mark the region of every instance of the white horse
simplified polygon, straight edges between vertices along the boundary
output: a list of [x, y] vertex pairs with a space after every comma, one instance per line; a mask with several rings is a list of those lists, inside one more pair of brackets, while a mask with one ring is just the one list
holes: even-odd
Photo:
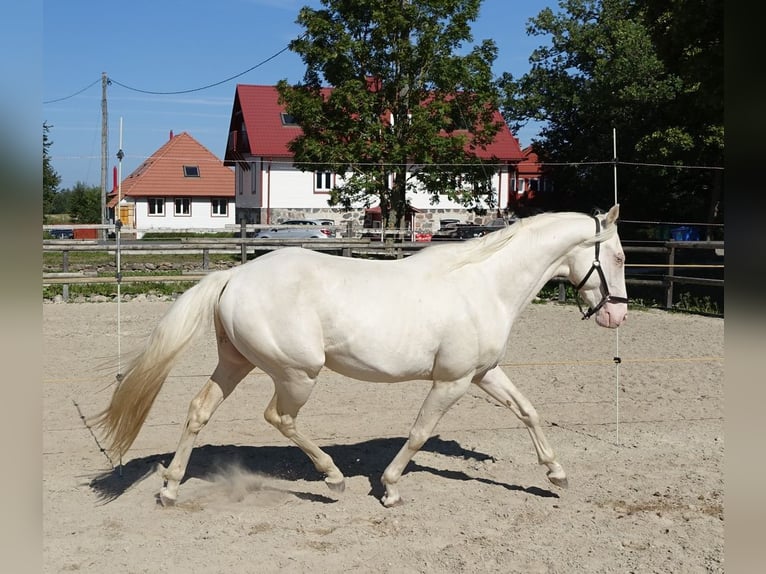
[[272, 378], [276, 390], [264, 413], [265, 419], [306, 453], [332, 490], [343, 491], [344, 476], [329, 456], [299, 430], [295, 422], [323, 367], [359, 380], [387, 383], [425, 379], [433, 382], [406, 442], [381, 476], [385, 491], [382, 502], [386, 508], [401, 502], [398, 482], [406, 465], [429, 438], [443, 415], [473, 383], [509, 409], [527, 426], [540, 463], [548, 467], [547, 477], [555, 486], [567, 487], [567, 477], [543, 434], [537, 412], [498, 366], [505, 352], [514, 320], [545, 284], [555, 276], [567, 277], [587, 304], [583, 319], [595, 315], [597, 325], [616, 329], [627, 316], [623, 250], [616, 230], [617, 204], [603, 217], [572, 213], [547, 213], [523, 219], [506, 229], [460, 243], [433, 245], [403, 260], [383, 261], [343, 258], [299, 248], [282, 248], [233, 269], [213, 272], [178, 298], [154, 329], [143, 351], [128, 365], [108, 407], [94, 418], [116, 456], [123, 456], [131, 446], [175, 360], [194, 335], [213, 319], [217, 336], [218, 364], [209, 380], [191, 402], [178, 447], [168, 468], [161, 467], [164, 484], [159, 496], [164, 505], [174, 504], [198, 433], [241, 380], [257, 366]]

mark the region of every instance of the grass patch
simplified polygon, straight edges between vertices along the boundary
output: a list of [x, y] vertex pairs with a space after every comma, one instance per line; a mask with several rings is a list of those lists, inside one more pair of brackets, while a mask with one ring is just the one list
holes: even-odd
[[[126, 295], [153, 294], [159, 296], [177, 296], [195, 285], [196, 281], [182, 282], [153, 282], [120, 284], [120, 295]], [[117, 284], [93, 283], [89, 284], [70, 284], [69, 293], [69, 298], [97, 296], [116, 297], [117, 293]], [[43, 287], [43, 298], [51, 299], [57, 295], [63, 295], [63, 285], [58, 284]]]
[[673, 305], [673, 310], [677, 310], [687, 312], [710, 315], [722, 315], [716, 302], [712, 300], [710, 296], [696, 296], [685, 292], [680, 295], [678, 302]]
[[[187, 265], [202, 266], [203, 260], [202, 254], [156, 254], [138, 253], [121, 251], [121, 267], [132, 264], [140, 265], [148, 263], [158, 265], [182, 266]], [[70, 267], [77, 266], [102, 266], [115, 264], [115, 253], [96, 251], [71, 251], [68, 256], [68, 263]], [[43, 252], [43, 265], [51, 269], [63, 270], [63, 256], [61, 252]], [[242, 257], [238, 254], [217, 254], [211, 255], [211, 261], [239, 262]]]

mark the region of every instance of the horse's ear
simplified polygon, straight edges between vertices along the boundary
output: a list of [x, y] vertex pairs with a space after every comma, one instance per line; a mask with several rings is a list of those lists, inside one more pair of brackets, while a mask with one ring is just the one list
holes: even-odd
[[608, 212], [605, 219], [605, 223], [608, 225], [614, 225], [617, 220], [619, 216], [619, 204], [615, 204]]

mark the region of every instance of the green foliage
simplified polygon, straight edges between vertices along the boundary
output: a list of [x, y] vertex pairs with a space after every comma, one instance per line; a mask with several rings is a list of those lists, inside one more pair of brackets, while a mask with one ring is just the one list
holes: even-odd
[[531, 120], [544, 122], [540, 140], [533, 143], [545, 162], [563, 164], [580, 161], [581, 165], [550, 166], [548, 175], [556, 183], [556, 208], [587, 211], [596, 206], [609, 207], [613, 200], [613, 127], [617, 134], [617, 158], [622, 162], [650, 166], [620, 165], [619, 192], [622, 216], [630, 219], [712, 221], [722, 221], [723, 192], [720, 169], [680, 169], [676, 166], [723, 166], [723, 0], [688, 0], [681, 2], [618, 0], [562, 0], [558, 15], [547, 7], [528, 23], [528, 33], [550, 41], [532, 52], [529, 72], [519, 79], [506, 73], [500, 81], [507, 95], [503, 112], [514, 130]]
[[[149, 263], [156, 265], [167, 265], [175, 267], [183, 267], [188, 265], [202, 266], [202, 254], [171, 254], [143, 253], [132, 251], [124, 251], [121, 255], [122, 266], [124, 270], [131, 265], [141, 265]], [[71, 251], [68, 256], [68, 263], [71, 269], [76, 269], [84, 267], [88, 268], [111, 265], [115, 263], [115, 254], [107, 251]], [[47, 251], [43, 253], [43, 264], [49, 271], [63, 271], [62, 255], [60, 252]], [[240, 254], [217, 254], [215, 257], [216, 261], [229, 262], [236, 262], [240, 260]], [[156, 270], [152, 270], [151, 275], [159, 274]]]
[[[174, 296], [179, 295], [193, 286], [196, 282], [170, 282], [166, 283], [152, 282], [145, 282], [141, 283], [125, 283], [120, 285], [120, 295], [152, 294], [159, 296]], [[117, 291], [117, 284], [91, 283], [89, 284], [72, 284], [69, 288], [69, 298], [75, 298], [80, 296], [87, 297], [99, 295], [107, 297], [116, 297]], [[58, 285], [43, 286], [43, 298], [51, 299], [57, 295], [63, 295], [63, 285]]]
[[49, 153], [49, 149], [53, 143], [49, 137], [50, 125], [44, 122], [43, 127], [43, 195], [42, 199], [43, 203], [43, 217], [45, 222], [48, 214], [53, 213], [53, 206], [56, 194], [61, 178], [52, 166], [52, 162]]
[[78, 181], [71, 191], [68, 210], [73, 221], [78, 224], [91, 223], [102, 223], [101, 206], [101, 189], [97, 186], [88, 186], [84, 183]]
[[718, 305], [708, 296], [696, 297], [689, 293], [685, 292], [680, 295], [678, 302], [674, 304], [673, 309], [690, 312], [714, 315], [719, 315], [720, 313]]
[[[502, 124], [494, 121], [493, 112], [499, 106], [499, 94], [491, 72], [497, 51], [493, 41], [485, 40], [460, 57], [455, 53], [472, 40], [469, 24], [477, 18], [480, 0], [357, 0], [321, 0], [322, 9], [302, 8], [297, 21], [306, 32], [289, 47], [302, 57], [307, 69], [302, 84], [290, 86], [284, 79], [277, 85], [281, 100], [304, 132], [290, 144], [297, 166], [306, 171], [332, 171], [346, 177], [331, 193], [329, 205], [380, 204], [384, 221], [391, 227], [401, 227], [406, 211], [406, 198], [409, 193], [425, 192], [435, 204], [442, 193], [479, 213], [496, 205], [489, 181], [496, 168], [495, 162], [480, 161], [475, 152], [493, 140]], [[322, 86], [332, 86], [331, 94]]]
[[57, 191], [54, 195], [51, 207], [49, 221], [53, 222], [54, 218], [53, 215], [68, 214], [71, 200], [72, 191], [68, 189]]

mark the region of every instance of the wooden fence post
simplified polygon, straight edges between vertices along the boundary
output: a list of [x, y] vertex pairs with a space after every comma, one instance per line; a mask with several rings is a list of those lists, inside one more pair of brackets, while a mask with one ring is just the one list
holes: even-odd
[[[63, 250], [62, 255], [62, 268], [63, 272], [69, 272], [69, 250]], [[69, 297], [69, 284], [62, 284], [62, 296], [64, 301], [68, 301]]]
[[241, 246], [241, 263], [243, 264], [247, 262], [247, 246], [245, 242], [246, 236], [246, 224], [245, 219], [243, 216], [240, 220], [240, 237], [242, 241]]
[[671, 309], [673, 305], [673, 292], [674, 284], [673, 280], [674, 272], [675, 246], [671, 244], [669, 253], [668, 258], [668, 273], [667, 278], [668, 284], [666, 288], [666, 309]]

